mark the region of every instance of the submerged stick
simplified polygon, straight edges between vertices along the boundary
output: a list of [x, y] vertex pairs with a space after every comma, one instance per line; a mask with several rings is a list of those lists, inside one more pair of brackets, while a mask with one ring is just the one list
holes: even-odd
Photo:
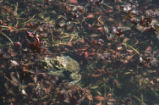
[[122, 45], [124, 45], [126, 47], [131, 48], [134, 52], [140, 56], [141, 56], [140, 52], [135, 48], [132, 46], [128, 44], [123, 42]]
[[0, 31], [1, 36], [2, 35], [6, 38], [11, 42], [12, 45], [13, 43], [13, 42], [10, 37], [5, 34], [4, 32]]

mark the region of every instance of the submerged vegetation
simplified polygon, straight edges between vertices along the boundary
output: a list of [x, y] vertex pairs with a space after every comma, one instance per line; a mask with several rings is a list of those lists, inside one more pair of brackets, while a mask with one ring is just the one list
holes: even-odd
[[[159, 23], [159, 4], [157, 0], [0, 0], [0, 90], [0, 103], [4, 105], [159, 105]], [[62, 58], [61, 62], [56, 58]], [[58, 72], [61, 75], [54, 75]], [[41, 60], [46, 60], [42, 64]], [[52, 70], [53, 71], [48, 73], [48, 70]]]

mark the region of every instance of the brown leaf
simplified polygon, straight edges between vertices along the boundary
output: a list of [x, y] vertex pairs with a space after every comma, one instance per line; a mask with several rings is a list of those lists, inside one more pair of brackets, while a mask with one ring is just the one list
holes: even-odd
[[115, 79], [114, 82], [114, 84], [118, 87], [120, 87], [120, 85], [119, 81]]
[[99, 101], [102, 101], [106, 99], [102, 96], [95, 96], [94, 98]]
[[117, 49], [118, 50], [120, 51], [124, 49], [123, 48], [122, 46], [118, 46]]
[[130, 38], [124, 38], [123, 42], [126, 43], [129, 39]]
[[149, 46], [144, 50], [146, 51], [150, 51], [151, 50], [151, 46]]
[[27, 32], [29, 37], [34, 38], [34, 36], [32, 32]]
[[70, 98], [66, 97], [64, 100], [64, 102], [69, 104], [70, 102]]
[[91, 13], [87, 15], [87, 18], [94, 18], [95, 17], [94, 14]]
[[18, 54], [12, 49], [14, 48], [9, 47], [8, 49], [8, 53], [13, 57], [14, 57]]
[[133, 55], [129, 55], [131, 56], [127, 56], [126, 59], [127, 60], [129, 61], [130, 60], [135, 56]]
[[86, 40], [82, 39], [80, 40], [79, 41], [79, 42], [84, 43], [86, 42], [84, 41]]
[[89, 55], [88, 52], [84, 52], [84, 55], [85, 59], [88, 59]]
[[100, 73], [98, 74], [91, 74], [91, 77], [98, 78], [96, 77], [100, 77], [104, 74]]
[[15, 42], [14, 45], [19, 46], [17, 47], [22, 48], [22, 43], [18, 41], [19, 42]]
[[104, 32], [104, 31], [103, 27], [99, 27], [96, 29], [102, 33]]
[[125, 64], [129, 63], [128, 62], [128, 60], [121, 59], [120, 62], [124, 63]]
[[40, 53], [44, 50], [41, 45], [39, 41], [37, 40], [36, 40], [32, 42], [31, 43], [28, 39], [27, 41], [27, 45], [28, 44], [32, 51]]
[[33, 30], [33, 31], [37, 31], [36, 30], [39, 26], [39, 24], [37, 23], [33, 23], [35, 24], [30, 23], [29, 25], [28, 23], [29, 28]]
[[14, 31], [14, 28], [12, 26], [8, 26], [9, 31], [12, 32]]
[[129, 53], [133, 53], [133, 50], [129, 49], [125, 50]]
[[72, 42], [68, 42], [67, 45], [67, 46], [72, 47]]
[[97, 105], [102, 105], [101, 101], [100, 103], [95, 104]]
[[89, 101], [93, 101], [93, 98], [89, 90], [86, 90], [86, 94], [87, 98]]
[[10, 60], [11, 65], [14, 66], [19, 66], [19, 63], [15, 60]]
[[114, 22], [114, 18], [108, 18], [109, 23], [110, 22]]
[[102, 69], [97, 69], [97, 72], [100, 73], [104, 73], [106, 72]]
[[68, 0], [69, 2], [74, 4], [78, 4], [78, 0]]

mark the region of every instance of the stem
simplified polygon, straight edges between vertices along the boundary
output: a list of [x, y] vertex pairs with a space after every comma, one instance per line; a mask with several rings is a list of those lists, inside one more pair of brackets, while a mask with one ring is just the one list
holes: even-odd
[[2, 35], [6, 38], [11, 42], [12, 45], [13, 43], [13, 42], [10, 37], [5, 34], [4, 32], [0, 31], [1, 36]]
[[126, 43], [121, 43], [126, 47], [131, 48], [134, 52], [140, 56], [141, 56], [140, 52], [135, 48], [132, 46]]
[[25, 22], [24, 23], [24, 24], [28, 23], [34, 19], [35, 15], [33, 15], [30, 19]]

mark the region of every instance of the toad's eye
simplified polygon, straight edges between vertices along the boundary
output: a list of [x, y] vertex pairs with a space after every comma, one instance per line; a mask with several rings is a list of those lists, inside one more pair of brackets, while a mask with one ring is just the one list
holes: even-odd
[[62, 64], [59, 63], [61, 62], [54, 60], [56, 61], [52, 61], [52, 63], [56, 69], [62, 69], [63, 68]]

